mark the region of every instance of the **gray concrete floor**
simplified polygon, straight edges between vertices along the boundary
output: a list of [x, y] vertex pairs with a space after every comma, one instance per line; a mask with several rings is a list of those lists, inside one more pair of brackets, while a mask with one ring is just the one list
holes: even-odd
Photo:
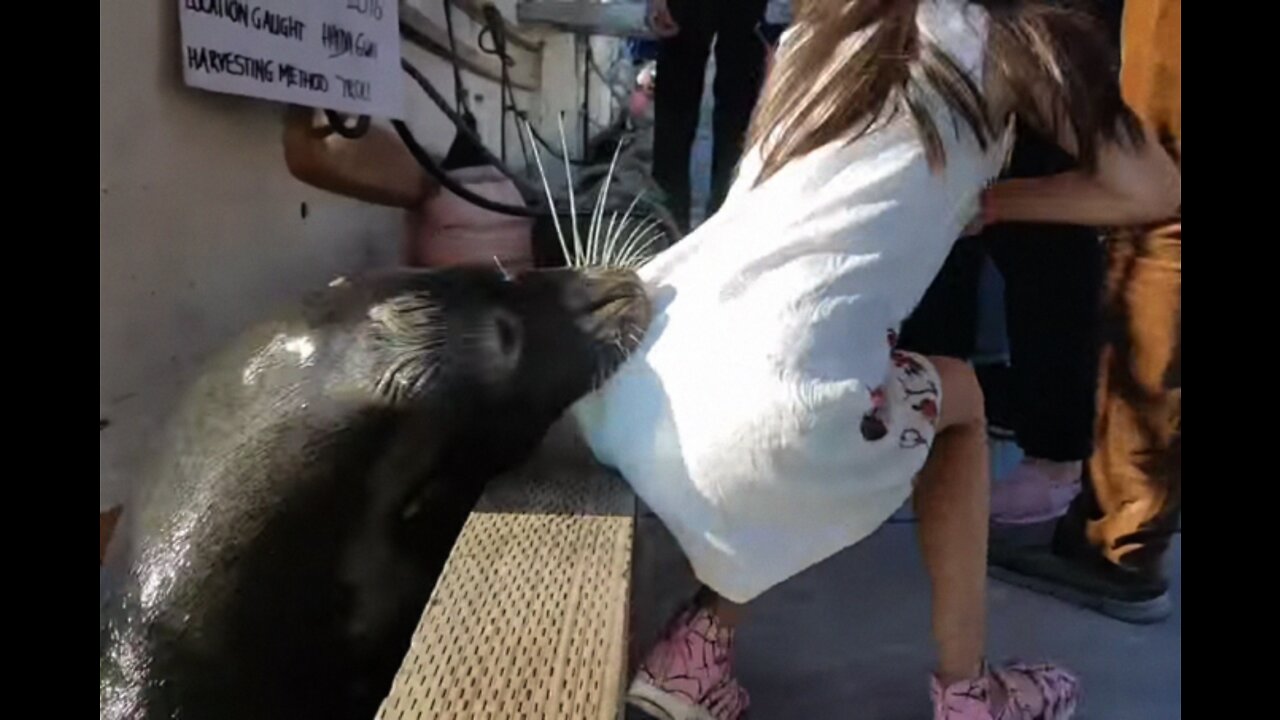
[[[929, 632], [929, 588], [917, 547], [913, 522], [890, 523], [867, 540], [781, 585], [754, 602], [739, 634], [738, 657], [740, 678], [752, 695], [754, 720], [807, 719], [915, 720], [930, 718], [927, 683], [934, 657]], [[1165, 624], [1137, 628], [991, 580], [989, 587], [990, 659], [1052, 659], [1073, 669], [1081, 676], [1086, 699], [1078, 718], [1090, 720], [1174, 720], [1181, 717], [1181, 551], [1179, 538], [1170, 557], [1175, 613]]]
[[[876, 534], [764, 595], [752, 605], [750, 617], [741, 629], [739, 651], [742, 680], [752, 692], [755, 719], [763, 720], [800, 718], [882, 720], [911, 720], [930, 717], [926, 680], [935, 660], [929, 629], [929, 587], [915, 538], [915, 520], [907, 507]], [[989, 660], [1053, 660], [1080, 674], [1086, 699], [1078, 717], [1087, 720], [1175, 720], [1181, 717], [1181, 548], [1179, 535], [1168, 560], [1175, 611], [1171, 619], [1157, 626], [1135, 627], [992, 580], [989, 584]], [[1021, 459], [1013, 443], [992, 442], [993, 477], [996, 482]]]
[[[740, 678], [752, 695], [752, 720], [926, 720], [930, 717], [928, 678], [935, 659], [929, 627], [929, 587], [916, 541], [914, 517], [906, 507], [870, 538], [776, 587], [751, 604], [738, 636], [737, 661]], [[993, 580], [989, 581], [989, 660], [1055, 660], [1080, 674], [1085, 701], [1077, 717], [1083, 720], [1176, 720], [1181, 717], [1181, 544], [1179, 535], [1168, 558], [1175, 611], [1162, 625], [1135, 627]], [[637, 529], [636, 590], [633, 629], [634, 653], [652, 644], [661, 624], [696, 585], [671, 537], [649, 511], [643, 511]], [[1014, 445], [993, 441], [993, 476], [998, 479], [1021, 458]]]

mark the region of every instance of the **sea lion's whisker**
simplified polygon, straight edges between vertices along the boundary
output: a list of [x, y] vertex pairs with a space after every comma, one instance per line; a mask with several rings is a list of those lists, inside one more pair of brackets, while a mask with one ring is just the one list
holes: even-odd
[[628, 206], [615, 232], [614, 240], [616, 241], [622, 238], [622, 233], [624, 229], [633, 228], [636, 220], [632, 215], [634, 209], [643, 195], [643, 192], [636, 196]]
[[645, 232], [649, 223], [649, 217], [634, 216], [619, 225], [613, 242], [611, 246], [610, 261], [616, 265], [630, 250], [631, 242], [637, 234]]
[[623, 261], [625, 263], [624, 267], [630, 267], [641, 264], [654, 256], [650, 251], [656, 241], [665, 237], [665, 231], [660, 228], [655, 228], [643, 237], [643, 242], [637, 245], [633, 250]]
[[618, 218], [618, 213], [612, 210], [609, 225], [605, 233], [605, 243], [602, 252], [602, 256], [601, 265], [608, 267], [610, 262], [611, 253], [613, 245], [610, 241], [614, 226]]
[[533, 148], [533, 155], [546, 196], [558, 240], [565, 258], [566, 264], [572, 266], [573, 258], [570, 254], [566, 239], [560, 224], [558, 213], [541, 158], [532, 131], [531, 123], [525, 120], [525, 128], [530, 144]]
[[608, 171], [603, 182], [602, 187], [597, 196], [596, 203], [588, 233], [589, 260], [592, 264], [603, 259], [597, 256], [600, 245], [600, 231], [605, 205], [622, 146], [620, 141], [615, 149]]
[[615, 242], [620, 235], [624, 227], [626, 227], [631, 216], [632, 211], [637, 204], [644, 196], [644, 192], [642, 190], [632, 201], [627, 208], [617, 229], [612, 240]]
[[510, 274], [502, 264], [500, 259], [495, 255], [493, 257], [495, 264], [505, 279], [510, 280], [511, 276]]
[[629, 269], [646, 261], [654, 255], [652, 250], [656, 241], [666, 236], [665, 232], [659, 227], [655, 227], [637, 237], [628, 250], [619, 260], [620, 268]]
[[659, 220], [652, 217], [648, 217], [633, 227], [629, 234], [627, 246], [633, 244], [637, 238], [644, 236], [659, 226]]
[[616, 253], [618, 249], [618, 241], [624, 228], [632, 221], [625, 219], [618, 222], [619, 218], [615, 210], [614, 215], [614, 220], [610, 224], [610, 229], [606, 239], [605, 252], [605, 262], [612, 263], [616, 257]]
[[[660, 221], [655, 218], [650, 218], [643, 222], [633, 229], [619, 252], [618, 260], [620, 264], [632, 259], [641, 241], [652, 236], [654, 232], [661, 233]], [[646, 244], [642, 250], [648, 247]]]
[[[641, 221], [637, 223], [630, 223], [624, 227], [627, 232], [626, 239], [619, 244], [615, 244], [614, 253], [611, 259], [615, 261], [619, 261], [629, 253], [632, 243], [636, 236], [636, 232], [643, 229], [646, 221]], [[622, 237], [622, 232], [620, 227], [619, 237]]]
[[647, 257], [646, 253], [652, 248], [655, 242], [665, 236], [664, 230], [659, 226], [655, 226], [639, 237], [636, 244], [633, 249], [632, 257]]
[[564, 127], [564, 116], [561, 112], [558, 117], [558, 129], [561, 141], [567, 181], [567, 187], [570, 210], [571, 225], [573, 233], [575, 256], [571, 267], [581, 267], [583, 250], [578, 225], [578, 220], [571, 166], [568, 160], [570, 156], [567, 147], [567, 142]]
[[631, 205], [627, 207], [627, 212], [622, 218], [622, 222], [618, 223], [618, 227], [613, 237], [613, 253], [610, 258], [616, 258], [626, 249], [627, 241], [622, 241], [622, 249], [618, 249], [618, 241], [622, 240], [622, 232], [627, 231], [627, 240], [635, 236], [636, 231], [644, 227], [645, 220], [640, 220], [637, 223], [631, 216], [631, 210], [635, 208], [636, 202], [641, 197], [636, 195], [636, 199], [631, 201]]

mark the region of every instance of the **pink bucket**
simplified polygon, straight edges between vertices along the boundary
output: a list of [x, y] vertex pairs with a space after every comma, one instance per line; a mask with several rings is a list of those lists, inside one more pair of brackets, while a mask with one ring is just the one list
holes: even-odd
[[[502, 214], [478, 207], [445, 188], [440, 188], [430, 194], [419, 211], [411, 218], [409, 241], [406, 250], [406, 263], [412, 266], [435, 267], [459, 265], [494, 265], [495, 259], [505, 268], [513, 272], [533, 267], [532, 232], [534, 222], [532, 218]], [[473, 167], [451, 171], [450, 176], [473, 193], [492, 201], [509, 205], [524, 206], [524, 201], [514, 184], [493, 167]]]

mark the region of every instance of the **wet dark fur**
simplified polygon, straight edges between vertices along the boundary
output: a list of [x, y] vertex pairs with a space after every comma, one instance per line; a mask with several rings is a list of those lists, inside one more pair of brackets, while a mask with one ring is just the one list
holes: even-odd
[[307, 300], [296, 316], [251, 330], [204, 374], [181, 405], [147, 495], [127, 508], [132, 548], [114, 563], [123, 583], [102, 612], [100, 643], [100, 715], [105, 718], [259, 719], [266, 718], [372, 718], [393, 676], [456, 535], [487, 479], [525, 459], [564, 409], [620, 363], [648, 322], [648, 305], [633, 275], [546, 271], [508, 280], [495, 270], [471, 269], [396, 273], [341, 283]]

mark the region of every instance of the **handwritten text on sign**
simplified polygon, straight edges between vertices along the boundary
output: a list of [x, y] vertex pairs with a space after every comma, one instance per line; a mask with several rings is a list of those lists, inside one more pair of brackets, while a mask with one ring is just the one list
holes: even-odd
[[403, 117], [403, 81], [401, 76], [397, 0], [177, 0], [180, 8], [184, 78], [188, 85], [202, 89], [354, 113], [396, 118]]

